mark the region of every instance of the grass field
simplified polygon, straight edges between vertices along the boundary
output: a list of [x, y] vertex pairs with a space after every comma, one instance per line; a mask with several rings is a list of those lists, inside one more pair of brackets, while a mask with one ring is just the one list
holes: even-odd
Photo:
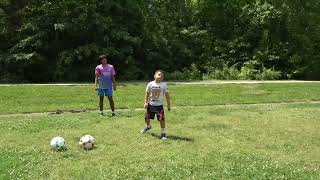
[[[237, 84], [215, 85], [169, 85], [173, 106], [201, 106], [208, 105], [264, 103], [277, 102], [320, 101], [320, 83], [315, 83], [297, 84], [293, 83], [291, 84]], [[21, 86], [0, 87], [0, 114], [4, 114], [21, 112], [44, 112], [60, 110], [96, 110], [98, 107], [98, 99], [97, 94], [92, 85], [76, 86]], [[118, 85], [118, 90], [114, 93], [114, 97], [117, 108], [124, 109], [133, 109], [143, 107], [145, 84], [141, 83], [123, 84]]]
[[[48, 112], [60, 109], [64, 111], [75, 109], [83, 109], [92, 110], [97, 109], [97, 98], [91, 86], [24, 86], [0, 87], [0, 99], [1, 103], [0, 116], [0, 129], [2, 136], [0, 140], [0, 179], [320, 179], [320, 84], [291, 84], [258, 84], [200, 85], [170, 85], [172, 99], [173, 111], [166, 112], [168, 141], [162, 142], [159, 138], [160, 129], [157, 121], [152, 122], [153, 128], [150, 133], [141, 136], [139, 132], [144, 125], [143, 117], [144, 110], [134, 110], [143, 106], [144, 84], [124, 84], [119, 86], [115, 96], [117, 107], [123, 109], [117, 111], [117, 117], [99, 117], [97, 111], [90, 111], [83, 113], [69, 113], [57, 115], [35, 114], [13, 114], [24, 112]], [[78, 141], [83, 134], [91, 134], [97, 139], [97, 148], [91, 151], [84, 151], [78, 147]], [[63, 152], [52, 151], [48, 145], [51, 138], [58, 135], [64, 137], [67, 143], [68, 150]]]

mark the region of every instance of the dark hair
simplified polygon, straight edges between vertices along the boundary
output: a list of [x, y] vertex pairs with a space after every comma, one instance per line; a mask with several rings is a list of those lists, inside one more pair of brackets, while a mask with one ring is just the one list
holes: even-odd
[[154, 74], [159, 73], [157, 72], [162, 72], [160, 73], [164, 74], [164, 71], [159, 69], [160, 70], [156, 70]]
[[105, 58], [106, 59], [108, 59], [108, 55], [104, 54], [99, 56], [99, 61], [100, 61]]

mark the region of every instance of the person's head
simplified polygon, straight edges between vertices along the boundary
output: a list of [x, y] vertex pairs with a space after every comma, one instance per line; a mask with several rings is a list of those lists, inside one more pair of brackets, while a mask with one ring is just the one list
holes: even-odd
[[157, 70], [156, 72], [155, 70], [154, 78], [156, 82], [161, 82], [164, 78], [164, 72], [161, 70]]
[[107, 64], [108, 58], [107, 60], [107, 55], [100, 55], [99, 58], [100, 63], [103, 64]]

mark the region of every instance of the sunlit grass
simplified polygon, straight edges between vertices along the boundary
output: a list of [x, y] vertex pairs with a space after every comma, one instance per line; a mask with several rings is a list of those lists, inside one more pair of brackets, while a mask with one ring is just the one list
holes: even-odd
[[[0, 152], [0, 179], [161, 179], [302, 179], [319, 179], [320, 155], [320, 122], [320, 103], [311, 104], [269, 105], [239, 105], [227, 106], [174, 108], [172, 112], [166, 112], [168, 139], [164, 144], [159, 138], [160, 129], [157, 121], [152, 121], [153, 129], [149, 134], [142, 135], [138, 132], [144, 125], [143, 110], [125, 110], [119, 111], [116, 117], [106, 117], [100, 118], [96, 112], [58, 115], [32, 115], [0, 116], [0, 130], [2, 134]], [[78, 147], [78, 141], [83, 134], [91, 134], [97, 139], [97, 148], [91, 151], [84, 151]], [[64, 137], [67, 143], [68, 150], [63, 152], [55, 152], [50, 149], [49, 142], [51, 138], [58, 135]]]
[[[258, 103], [281, 102], [316, 101], [320, 100], [320, 83], [308, 83], [304, 84], [298, 83], [291, 83], [289, 84], [242, 84], [210, 85], [181, 85], [169, 84], [172, 101], [172, 106], [197, 106], [223, 104], [239, 104]], [[61, 110], [63, 111], [78, 110], [98, 110], [98, 99], [97, 94], [92, 85], [72, 86], [21, 86], [4, 87], [0, 87], [0, 114], [14, 113], [19, 112], [45, 112]], [[143, 107], [145, 84], [140, 83], [134, 84], [119, 84], [118, 89], [114, 94], [115, 103], [117, 109], [131, 109]], [[104, 109], [109, 109], [107, 101]]]
[[[0, 130], [2, 134], [0, 141], [0, 179], [319, 179], [320, 157], [320, 142], [319, 138], [320, 118], [320, 85], [311, 83], [303, 84], [250, 84], [208, 85], [169, 85], [172, 98], [173, 112], [166, 112], [168, 139], [164, 144], [159, 138], [160, 129], [157, 121], [152, 122], [153, 130], [148, 134], [142, 136], [139, 132], [144, 125], [144, 110], [133, 110], [142, 107], [145, 84], [120, 84], [114, 96], [118, 111], [116, 117], [107, 116], [100, 119], [96, 111], [71, 114], [51, 115], [42, 112], [55, 111], [59, 109], [64, 111], [75, 110], [96, 110], [98, 104], [96, 93], [91, 85], [79, 86], [24, 86], [0, 87]], [[96, 139], [99, 145], [92, 151], [84, 151], [78, 147], [78, 140], [85, 134], [92, 134]], [[55, 136], [61, 136], [65, 138], [68, 150], [63, 152], [55, 152], [50, 149], [49, 142]], [[40, 112], [40, 114], [22, 114], [18, 115], [10, 114], [20, 112]], [[292, 102], [289, 104], [276, 104], [283, 102]]]

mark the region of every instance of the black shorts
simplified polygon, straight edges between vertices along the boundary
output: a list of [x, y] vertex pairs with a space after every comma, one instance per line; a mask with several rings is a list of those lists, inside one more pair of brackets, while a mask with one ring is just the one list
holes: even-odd
[[147, 110], [145, 114], [145, 119], [154, 119], [154, 116], [157, 115], [157, 120], [162, 121], [160, 120], [165, 120], [164, 116], [164, 112], [163, 105], [157, 106], [153, 106], [149, 104], [148, 105]]

